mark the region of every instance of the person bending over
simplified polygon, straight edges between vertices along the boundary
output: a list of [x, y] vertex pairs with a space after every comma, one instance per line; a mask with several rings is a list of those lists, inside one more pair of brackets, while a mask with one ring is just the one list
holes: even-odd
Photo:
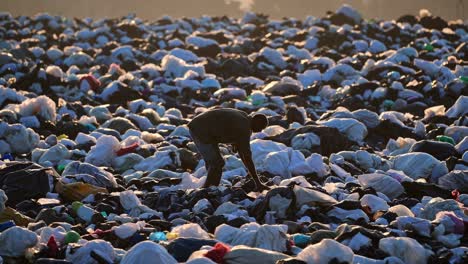
[[192, 139], [196, 145], [198, 150], [205, 161], [205, 166], [208, 173], [204, 187], [215, 186], [219, 185], [225, 163], [218, 146], [219, 143], [223, 143], [232, 144], [234, 151], [238, 152], [242, 161], [248, 170], [250, 175], [255, 183], [258, 191], [269, 188], [259, 180], [252, 158], [250, 143], [250, 137], [252, 132], [259, 132], [268, 126], [268, 121], [265, 115], [261, 114], [250, 116], [246, 113], [237, 109], [227, 108], [209, 110], [195, 117], [188, 125]]

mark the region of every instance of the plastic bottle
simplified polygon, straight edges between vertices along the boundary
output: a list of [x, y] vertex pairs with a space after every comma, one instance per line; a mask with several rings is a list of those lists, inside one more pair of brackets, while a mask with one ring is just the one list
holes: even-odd
[[440, 135], [436, 137], [436, 140], [442, 142], [451, 143], [449, 144], [455, 145], [455, 142], [453, 138], [448, 136]]
[[167, 239], [167, 238], [164, 232], [154, 232], [150, 234], [149, 239], [152, 241], [158, 242], [161, 241], [166, 241]]
[[423, 47], [423, 49], [430, 52], [434, 51], [434, 47], [430, 44], [425, 44]]
[[301, 234], [297, 234], [293, 235], [293, 241], [296, 246], [303, 248], [307, 246], [311, 241], [311, 237], [307, 235]]
[[462, 76], [461, 75], [460, 80], [466, 84], [468, 84], [468, 76]]
[[388, 109], [387, 110], [392, 108], [394, 104], [395, 103], [391, 100], [385, 100], [383, 103], [383, 105], [384, 109]]
[[178, 238], [178, 234], [176, 233], [168, 232], [166, 235], [167, 240], [172, 240]]
[[90, 124], [86, 124], [85, 126], [89, 133], [90, 132], [91, 132], [97, 129], [94, 125]]
[[89, 223], [90, 222], [92, 217], [95, 212], [93, 209], [87, 206], [80, 202], [75, 201], [75, 202], [72, 203], [72, 207], [74, 211], [75, 211], [79, 218]]
[[58, 165], [57, 167], [57, 171], [61, 173], [61, 171], [62, 173], [65, 168], [65, 165]]
[[66, 243], [64, 244], [74, 243], [78, 242], [79, 238], [80, 240], [80, 235], [75, 231], [69, 231], [65, 236], [64, 242]]

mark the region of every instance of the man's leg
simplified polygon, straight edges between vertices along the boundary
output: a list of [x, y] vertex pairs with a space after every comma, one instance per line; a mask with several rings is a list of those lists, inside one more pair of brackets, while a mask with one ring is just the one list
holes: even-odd
[[192, 132], [191, 134], [192, 138], [197, 147], [198, 150], [202, 156], [205, 162], [205, 167], [207, 171], [207, 178], [204, 187], [214, 186], [218, 186], [220, 182], [222, 174], [222, 170], [225, 163], [223, 158], [220, 153], [219, 148], [217, 144], [208, 144], [201, 142]]

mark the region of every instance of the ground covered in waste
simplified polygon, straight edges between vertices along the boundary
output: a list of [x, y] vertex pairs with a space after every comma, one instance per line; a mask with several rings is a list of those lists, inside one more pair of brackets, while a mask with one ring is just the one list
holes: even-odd
[[[133, 16], [111, 19], [77, 19], [41, 14], [31, 17], [0, 14], [0, 256], [0, 263], [189, 263], [193, 264], [226, 263], [468, 263], [468, 257], [468, 43], [468, 25], [462, 21], [447, 21], [422, 9], [418, 16], [404, 15], [393, 21], [363, 18], [353, 7], [344, 6], [319, 18], [271, 20], [265, 15], [248, 13], [241, 19], [226, 17], [176, 18], [164, 17], [155, 21], [145, 21]], [[229, 145], [219, 145], [226, 162], [220, 187], [202, 188], [206, 175], [204, 163], [191, 139], [187, 124], [195, 116], [210, 108], [227, 107], [268, 116], [269, 126], [251, 137], [253, 159], [262, 181], [271, 188], [258, 194], [239, 157]]]

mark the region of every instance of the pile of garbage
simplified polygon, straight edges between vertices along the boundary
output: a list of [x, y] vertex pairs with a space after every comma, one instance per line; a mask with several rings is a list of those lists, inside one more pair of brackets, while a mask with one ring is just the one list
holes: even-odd
[[[114, 19], [74, 19], [44, 14], [14, 17], [7, 13], [0, 13], [0, 263], [178, 263], [205, 264], [279, 263], [468, 263], [468, 25], [460, 20], [448, 21], [422, 10], [418, 16], [406, 15], [392, 21], [364, 19], [357, 10], [345, 5], [321, 18], [271, 20], [265, 15], [248, 13], [241, 19], [226, 17], [175, 18], [163, 17], [156, 21], [144, 21], [132, 15]], [[201, 188], [206, 178], [204, 162], [191, 139], [187, 124], [196, 115], [215, 107], [237, 108], [248, 113], [262, 113], [269, 118], [269, 126], [250, 138], [254, 162], [262, 180], [271, 188], [258, 194], [239, 157], [229, 145], [219, 145], [226, 162], [220, 187]]]

